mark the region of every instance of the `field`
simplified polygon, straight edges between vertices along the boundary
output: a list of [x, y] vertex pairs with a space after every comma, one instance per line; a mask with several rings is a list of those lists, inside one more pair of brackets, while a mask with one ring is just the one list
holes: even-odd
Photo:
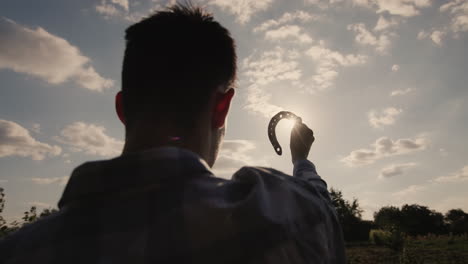
[[403, 249], [398, 251], [389, 248], [384, 246], [378, 246], [367, 243], [347, 244], [347, 250], [348, 261], [350, 264], [361, 263], [365, 264], [370, 263], [391, 263], [440, 264], [455, 264], [468, 263], [468, 235], [455, 237], [445, 236], [429, 236], [405, 239]]

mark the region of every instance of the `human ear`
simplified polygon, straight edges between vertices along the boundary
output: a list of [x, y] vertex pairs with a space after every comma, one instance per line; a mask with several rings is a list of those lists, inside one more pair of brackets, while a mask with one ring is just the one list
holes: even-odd
[[218, 129], [224, 127], [229, 109], [230, 105], [230, 104], [235, 93], [234, 89], [230, 88], [227, 92], [223, 93], [218, 92], [216, 95], [214, 108], [213, 112], [213, 116], [212, 123], [213, 128]]
[[116, 94], [115, 101], [115, 107], [117, 115], [121, 122], [125, 125], [125, 120], [123, 108], [123, 95], [122, 91], [120, 91]]

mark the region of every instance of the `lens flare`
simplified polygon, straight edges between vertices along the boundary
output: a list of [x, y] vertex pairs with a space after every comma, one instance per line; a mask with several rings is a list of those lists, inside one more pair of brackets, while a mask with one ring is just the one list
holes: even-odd
[[281, 130], [281, 133], [289, 134], [293, 128], [296, 122], [296, 120], [290, 119], [284, 119], [278, 124], [278, 128], [282, 129]]

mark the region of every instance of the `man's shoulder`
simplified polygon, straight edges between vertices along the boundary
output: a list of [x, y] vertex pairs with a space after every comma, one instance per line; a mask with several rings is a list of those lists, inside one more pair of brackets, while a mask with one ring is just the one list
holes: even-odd
[[272, 174], [276, 174], [289, 175], [285, 173], [276, 169], [270, 167], [260, 166], [243, 166], [237, 171], [244, 171], [242, 170], [252, 171], [256, 171], [262, 173]]
[[284, 180], [285, 179], [289, 177], [291, 178], [292, 176], [287, 174], [283, 172], [270, 167], [254, 166], [243, 166], [237, 171], [233, 174], [232, 179], [235, 180], [243, 180], [251, 178], [260, 177], [264, 178], [265, 177], [272, 177]]
[[266, 183], [270, 186], [272, 185], [279, 186], [288, 190], [295, 190], [298, 188], [302, 190], [304, 189], [309, 189], [312, 187], [306, 180], [291, 175], [270, 167], [254, 166], [244, 166], [234, 173], [232, 177], [233, 182], [234, 181], [254, 183], [258, 184], [259, 182]]

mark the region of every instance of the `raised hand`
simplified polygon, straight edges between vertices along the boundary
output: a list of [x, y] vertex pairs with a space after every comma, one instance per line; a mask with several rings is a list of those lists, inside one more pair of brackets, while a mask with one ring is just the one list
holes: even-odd
[[307, 159], [311, 146], [315, 139], [314, 136], [313, 131], [304, 124], [299, 119], [293, 128], [291, 132], [290, 143], [291, 154], [293, 163], [298, 160]]

